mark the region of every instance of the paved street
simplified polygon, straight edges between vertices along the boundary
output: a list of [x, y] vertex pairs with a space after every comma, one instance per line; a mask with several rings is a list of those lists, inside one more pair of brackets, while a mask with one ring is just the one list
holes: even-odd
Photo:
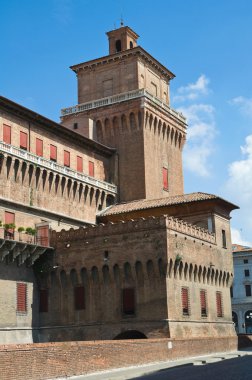
[[199, 357], [183, 359], [175, 361], [155, 363], [140, 366], [115, 369], [114, 370], [67, 378], [69, 380], [135, 380], [218, 380], [252, 380], [252, 351], [250, 349], [228, 353], [222, 353]]
[[226, 360], [216, 363], [201, 365], [186, 365], [179, 367], [175, 367], [168, 369], [163, 369], [155, 372], [151, 374], [138, 377], [130, 378], [132, 379], [143, 380], [220, 380], [252, 380], [252, 356], [246, 356], [239, 358]]

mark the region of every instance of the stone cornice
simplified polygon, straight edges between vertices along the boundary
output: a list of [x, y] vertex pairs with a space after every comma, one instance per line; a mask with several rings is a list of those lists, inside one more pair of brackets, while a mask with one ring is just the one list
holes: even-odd
[[78, 64], [69, 67], [77, 74], [82, 70], [86, 70], [95, 69], [96, 67], [112, 63], [113, 62], [120, 62], [121, 60], [129, 58], [133, 56], [137, 56], [142, 58], [154, 67], [165, 77], [169, 80], [173, 79], [176, 76], [146, 51], [140, 46], [130, 49], [111, 55], [104, 56], [100, 58], [88, 61]]

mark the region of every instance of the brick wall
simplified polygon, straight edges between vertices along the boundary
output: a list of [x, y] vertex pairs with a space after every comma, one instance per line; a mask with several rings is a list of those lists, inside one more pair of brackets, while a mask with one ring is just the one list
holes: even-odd
[[[167, 339], [110, 341], [78, 342], [37, 344], [13, 345], [0, 346], [0, 368], [2, 379], [9, 380], [16, 380], [18, 371], [18, 380], [37, 380], [90, 373], [98, 371], [129, 366], [139, 365], [147, 363], [177, 359], [178, 358], [201, 355], [217, 352], [231, 351], [237, 349], [237, 337], [233, 338], [227, 338], [183, 340], [176, 340], [172, 341]], [[168, 350], [168, 342], [173, 347]]]

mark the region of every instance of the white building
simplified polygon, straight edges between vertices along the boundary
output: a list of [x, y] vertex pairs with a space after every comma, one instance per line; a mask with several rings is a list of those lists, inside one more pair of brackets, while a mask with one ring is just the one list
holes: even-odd
[[234, 278], [233, 285], [231, 288], [232, 310], [233, 321], [235, 324], [237, 333], [242, 334], [252, 334], [252, 266], [252, 248], [234, 244], [232, 247], [233, 258], [234, 268]]

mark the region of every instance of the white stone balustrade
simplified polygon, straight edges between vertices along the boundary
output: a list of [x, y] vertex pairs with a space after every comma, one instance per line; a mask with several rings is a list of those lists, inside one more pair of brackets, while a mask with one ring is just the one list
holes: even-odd
[[63, 175], [90, 185], [107, 191], [116, 195], [117, 191], [117, 187], [114, 185], [94, 178], [64, 166], [58, 164], [53, 161], [44, 158], [11, 145], [7, 144], [0, 140], [0, 152], [6, 153], [37, 165], [41, 167], [49, 169]]
[[61, 116], [64, 116], [81, 112], [100, 107], [106, 106], [117, 103], [129, 100], [138, 98], [145, 97], [152, 101], [164, 109], [170, 114], [181, 120], [185, 124], [186, 120], [182, 113], [176, 111], [171, 108], [164, 102], [143, 88], [138, 90], [134, 90], [129, 92], [123, 93], [117, 95], [111, 96], [90, 102], [82, 103], [78, 105], [62, 109], [61, 112]]

